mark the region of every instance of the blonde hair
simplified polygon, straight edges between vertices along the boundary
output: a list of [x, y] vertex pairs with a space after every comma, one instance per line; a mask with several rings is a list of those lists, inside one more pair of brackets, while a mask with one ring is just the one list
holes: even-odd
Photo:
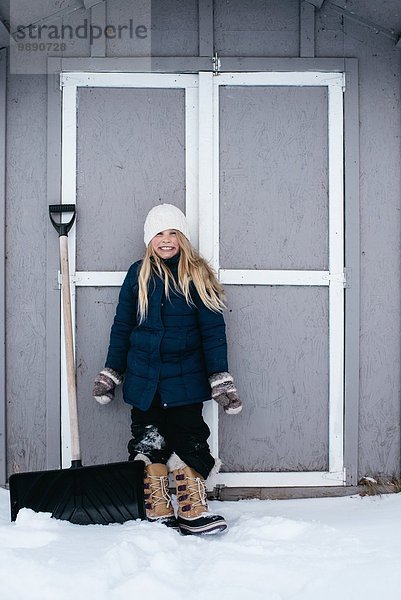
[[214, 271], [193, 247], [187, 238], [181, 232], [176, 231], [180, 249], [180, 255], [178, 265], [178, 283], [176, 283], [171, 271], [164, 261], [158, 256], [150, 243], [148, 244], [139, 273], [138, 280], [139, 289], [138, 300], [138, 319], [140, 324], [146, 319], [148, 312], [148, 285], [152, 274], [159, 276], [164, 282], [165, 297], [169, 297], [170, 285], [178, 292], [182, 293], [188, 304], [193, 304], [190, 292], [190, 285], [192, 281], [201, 300], [206, 307], [215, 312], [222, 312], [225, 307], [223, 300], [224, 296], [223, 288], [218, 281]]

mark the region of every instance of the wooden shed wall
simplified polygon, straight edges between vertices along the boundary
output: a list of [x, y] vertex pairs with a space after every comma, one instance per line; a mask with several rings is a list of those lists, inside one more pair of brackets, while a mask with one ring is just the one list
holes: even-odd
[[[400, 473], [400, 204], [401, 193], [400, 108], [400, 54], [392, 39], [356, 21], [345, 18], [328, 3], [316, 15], [316, 57], [356, 57], [359, 61], [360, 85], [360, 186], [361, 250], [361, 327], [360, 332], [361, 372], [359, 462], [359, 475], [391, 475]], [[47, 78], [42, 75], [11, 75], [7, 82], [6, 265], [6, 361], [8, 473], [45, 468], [49, 463], [46, 453], [47, 430], [45, 353], [46, 343], [45, 315], [47, 282], [46, 265], [47, 202], [46, 195], [46, 118]], [[299, 57], [299, 0], [254, 0], [250, 2], [217, 0], [214, 4], [214, 45], [220, 56], [240, 56]], [[152, 1], [152, 54], [158, 56], [189, 56], [198, 54], [198, 8], [195, 0]], [[130, 15], [130, 1], [118, 0], [107, 4], [108, 14], [122, 18]], [[108, 41], [107, 56], [135, 56], [135, 47]], [[75, 56], [89, 56], [89, 46], [83, 42], [74, 50]], [[391, 3], [383, 3], [385, 17], [390, 20]], [[75, 14], [63, 19], [66, 23], [77, 18]], [[401, 30], [401, 17], [395, 13], [398, 25]]]
[[[367, 27], [343, 18], [336, 12], [323, 8], [317, 19], [316, 56], [353, 56], [358, 58], [359, 67], [360, 117], [360, 222], [361, 244], [360, 398], [359, 455], [359, 475], [399, 473], [400, 469], [400, 239], [401, 157], [400, 144], [401, 119], [400, 102], [400, 51], [396, 50], [393, 41]], [[401, 25], [401, 15], [398, 11], [398, 24]]]

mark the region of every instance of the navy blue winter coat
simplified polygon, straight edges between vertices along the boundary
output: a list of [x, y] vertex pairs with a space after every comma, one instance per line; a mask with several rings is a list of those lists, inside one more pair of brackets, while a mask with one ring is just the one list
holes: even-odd
[[[183, 295], [170, 288], [168, 299], [164, 293], [164, 282], [156, 274], [150, 279], [148, 291], [149, 306], [147, 319], [139, 325], [137, 319], [138, 285], [138, 274], [141, 264], [140, 260], [131, 266], [122, 285], [115, 317], [111, 330], [109, 348], [105, 366], [125, 374], [123, 392], [125, 402], [145, 411], [150, 407], [157, 390], [160, 394], [162, 405], [166, 408], [197, 403], [209, 400], [211, 395], [208, 377], [213, 373], [227, 371], [227, 347], [224, 318], [221, 313], [213, 312], [203, 304], [193, 285], [190, 290], [194, 305], [188, 304]], [[165, 261], [177, 281], [179, 255]]]

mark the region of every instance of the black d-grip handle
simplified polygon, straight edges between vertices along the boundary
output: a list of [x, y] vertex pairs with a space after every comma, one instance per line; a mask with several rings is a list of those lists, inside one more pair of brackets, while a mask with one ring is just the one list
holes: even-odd
[[[54, 205], [49, 205], [49, 213], [50, 219], [54, 227], [60, 236], [67, 236], [75, 220], [76, 214], [76, 209], [75, 204], [58, 204]], [[58, 222], [53, 218], [53, 214], [57, 214], [61, 217], [62, 213], [73, 213], [71, 218], [67, 223]]]

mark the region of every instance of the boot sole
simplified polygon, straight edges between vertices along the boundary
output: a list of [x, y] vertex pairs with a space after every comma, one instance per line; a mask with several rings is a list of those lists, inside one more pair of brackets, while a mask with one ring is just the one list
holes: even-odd
[[146, 521], [153, 523], [160, 523], [164, 525], [166, 527], [175, 531], [179, 532], [180, 528], [178, 523], [175, 518], [171, 517], [163, 518], [164, 517], [158, 518], [153, 518], [153, 519], [148, 517]]
[[213, 523], [215, 524], [210, 524], [202, 526], [194, 527], [189, 526], [191, 525], [184, 525], [180, 524], [179, 527], [181, 534], [186, 535], [212, 535], [216, 534], [221, 533], [227, 529], [227, 523]]

